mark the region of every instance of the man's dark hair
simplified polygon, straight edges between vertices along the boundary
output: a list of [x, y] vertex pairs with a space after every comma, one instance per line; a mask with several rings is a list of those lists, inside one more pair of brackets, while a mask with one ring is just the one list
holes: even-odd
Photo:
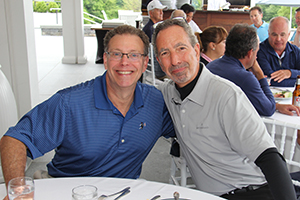
[[296, 9], [295, 12], [299, 12], [300, 11], [300, 7]]
[[228, 37], [227, 35], [226, 44], [226, 48], [225, 55], [227, 56], [231, 56], [237, 59], [241, 59], [244, 58], [250, 49], [256, 50], [258, 46], [258, 37], [255, 28], [246, 24], [236, 24], [230, 31]]
[[250, 12], [254, 10], [258, 10], [258, 11], [261, 15], [263, 13], [262, 9], [258, 6], [255, 6], [251, 8], [250, 11]]
[[195, 9], [192, 5], [185, 3], [187, 4], [183, 4], [180, 8], [182, 10], [187, 14], [191, 12], [195, 13]]
[[147, 55], [148, 55], [149, 47], [149, 39], [147, 35], [141, 30], [129, 25], [121, 25], [123, 26], [119, 26], [108, 32], [106, 34], [104, 38], [104, 51], [107, 52], [109, 47], [109, 42], [113, 36], [114, 37], [116, 35], [121, 35], [125, 34], [134, 35], [138, 36], [142, 41], [144, 45], [144, 54]]

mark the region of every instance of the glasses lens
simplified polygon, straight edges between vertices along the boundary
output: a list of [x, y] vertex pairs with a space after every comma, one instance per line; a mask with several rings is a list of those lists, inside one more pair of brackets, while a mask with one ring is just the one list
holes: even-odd
[[129, 59], [134, 61], [139, 59], [141, 56], [141, 54], [137, 53], [129, 53], [128, 56], [129, 54]]
[[121, 59], [122, 55], [122, 53], [120, 52], [110, 52], [109, 54], [112, 56], [110, 57], [116, 60]]

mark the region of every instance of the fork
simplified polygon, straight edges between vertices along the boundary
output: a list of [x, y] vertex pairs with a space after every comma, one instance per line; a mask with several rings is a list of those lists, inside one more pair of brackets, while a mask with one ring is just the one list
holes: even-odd
[[127, 187], [122, 190], [118, 192], [108, 195], [102, 195], [98, 197], [98, 200], [102, 200], [108, 197], [114, 196], [118, 194], [123, 193], [130, 189], [130, 187]]

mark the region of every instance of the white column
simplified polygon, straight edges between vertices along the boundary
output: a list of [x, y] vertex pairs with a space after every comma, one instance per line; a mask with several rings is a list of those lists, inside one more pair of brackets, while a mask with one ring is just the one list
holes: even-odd
[[62, 18], [62, 22], [63, 26], [62, 33], [63, 31], [64, 51], [64, 56], [61, 63], [72, 64], [84, 64], [88, 61], [84, 53], [84, 39], [83, 16], [83, 4], [82, 0], [61, 0]]
[[250, 0], [250, 7], [254, 7], [256, 3], [256, 0]]
[[31, 109], [38, 101], [38, 84], [37, 69], [36, 56], [35, 43], [33, 19], [32, 1], [24, 0], [0, 0], [0, 63], [2, 66], [2, 70], [9, 82], [13, 90], [16, 100], [18, 111], [18, 116], [20, 117]]

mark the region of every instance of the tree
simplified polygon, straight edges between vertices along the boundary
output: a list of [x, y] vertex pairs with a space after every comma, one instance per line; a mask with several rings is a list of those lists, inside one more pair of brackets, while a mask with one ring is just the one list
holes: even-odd
[[120, 9], [127, 10], [132, 10], [136, 12], [140, 12], [141, 10], [141, 0], [123, 0], [123, 7]]
[[116, 3], [118, 1], [116, 0], [84, 0], [83, 3], [84, 7], [88, 13], [104, 19], [104, 17], [101, 11], [103, 10], [106, 12], [107, 16], [109, 19], [118, 18], [118, 10], [119, 8]]

